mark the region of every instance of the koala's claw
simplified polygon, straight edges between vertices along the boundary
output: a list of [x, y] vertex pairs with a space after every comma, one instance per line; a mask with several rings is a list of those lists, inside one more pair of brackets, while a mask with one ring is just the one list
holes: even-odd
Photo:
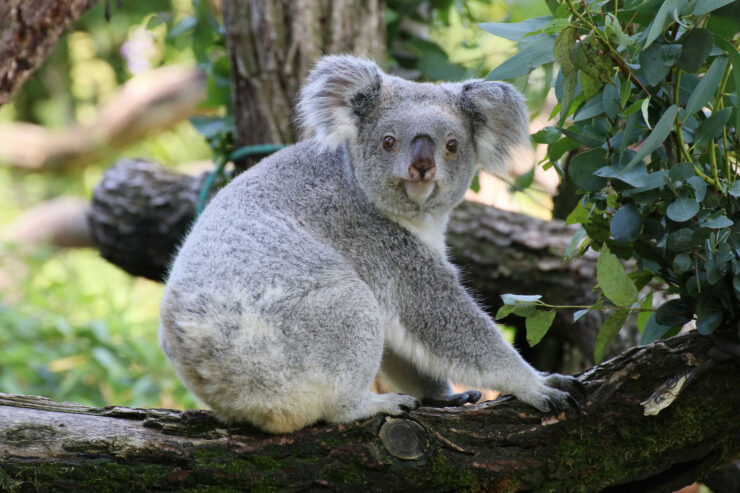
[[467, 391], [455, 394], [443, 399], [426, 398], [422, 399], [422, 405], [429, 407], [460, 407], [467, 403], [476, 403], [482, 396], [481, 392], [476, 390], [469, 390]]

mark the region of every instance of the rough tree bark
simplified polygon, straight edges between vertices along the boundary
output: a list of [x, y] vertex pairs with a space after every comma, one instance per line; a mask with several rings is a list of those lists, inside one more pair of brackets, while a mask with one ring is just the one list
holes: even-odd
[[81, 15], [97, 2], [97, 0], [70, 0], [63, 2], [56, 0], [3, 0], [0, 4], [0, 74], [0, 106], [10, 100], [15, 92], [42, 63], [56, 44], [61, 36], [74, 22]]
[[[325, 1], [303, 0], [223, 0], [222, 7], [232, 70], [232, 90], [235, 120], [234, 142], [236, 147], [259, 144], [288, 144], [296, 141], [296, 131], [293, 125], [292, 112], [300, 85], [317, 59], [325, 53], [349, 53], [381, 60], [385, 51], [385, 28], [380, 0], [343, 0]], [[237, 164], [247, 167], [257, 159]]]
[[[179, 412], [159, 409], [95, 408], [25, 396], [0, 395], [0, 489], [7, 491], [165, 491], [178, 489], [199, 490], [214, 486], [220, 490], [291, 491], [609, 491], [670, 492], [705, 476], [712, 468], [740, 457], [740, 394], [737, 390], [740, 366], [734, 362], [711, 360], [711, 341], [693, 332], [630, 351], [580, 376], [587, 389], [581, 414], [574, 410], [549, 417], [511, 398], [460, 408], [441, 410], [426, 407], [396, 418], [381, 416], [344, 425], [316, 425], [289, 435], [271, 436], [247, 426], [228, 427], [217, 422], [208, 410]], [[658, 415], [644, 415], [644, 410], [670, 402]], [[671, 397], [679, 387], [675, 382], [686, 382], [674, 401]]]

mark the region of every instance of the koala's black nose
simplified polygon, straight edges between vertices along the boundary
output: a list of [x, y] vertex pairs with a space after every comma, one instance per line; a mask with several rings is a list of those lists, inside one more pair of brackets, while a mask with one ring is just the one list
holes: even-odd
[[434, 157], [434, 144], [430, 137], [425, 135], [421, 135], [414, 138], [411, 143], [411, 163], [408, 169], [409, 177], [411, 181], [430, 181], [435, 177], [436, 167]]

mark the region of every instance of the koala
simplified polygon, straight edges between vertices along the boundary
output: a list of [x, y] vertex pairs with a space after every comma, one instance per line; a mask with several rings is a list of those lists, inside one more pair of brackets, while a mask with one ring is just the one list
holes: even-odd
[[[580, 384], [572, 377], [535, 371], [502, 337], [495, 324], [463, 286], [457, 270], [446, 258], [445, 231], [451, 209], [461, 201], [479, 165], [490, 170], [503, 166], [511, 150], [528, 139], [526, 110], [521, 96], [508, 84], [475, 80], [459, 83], [415, 83], [383, 73], [374, 62], [349, 56], [327, 56], [318, 62], [300, 93], [297, 110], [301, 124], [313, 136], [268, 157], [221, 189], [192, 227], [172, 265], [161, 306], [160, 344], [186, 386], [226, 422], [248, 422], [270, 433], [288, 433], [319, 421], [342, 423], [382, 414], [397, 415], [419, 406], [419, 401], [438, 406], [457, 406], [480, 399], [480, 391], [452, 392], [449, 379], [474, 388], [495, 388], [547, 413], [578, 403], [570, 394]], [[379, 371], [404, 393], [372, 394], [370, 384]]]

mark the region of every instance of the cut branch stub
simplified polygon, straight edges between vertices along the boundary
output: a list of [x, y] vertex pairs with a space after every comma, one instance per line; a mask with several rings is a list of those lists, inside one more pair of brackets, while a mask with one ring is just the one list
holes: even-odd
[[382, 442], [387, 451], [393, 456], [399, 459], [406, 460], [414, 460], [422, 457], [425, 453], [429, 445], [425, 430], [417, 423], [407, 419], [387, 418], [380, 430], [379, 435]]

